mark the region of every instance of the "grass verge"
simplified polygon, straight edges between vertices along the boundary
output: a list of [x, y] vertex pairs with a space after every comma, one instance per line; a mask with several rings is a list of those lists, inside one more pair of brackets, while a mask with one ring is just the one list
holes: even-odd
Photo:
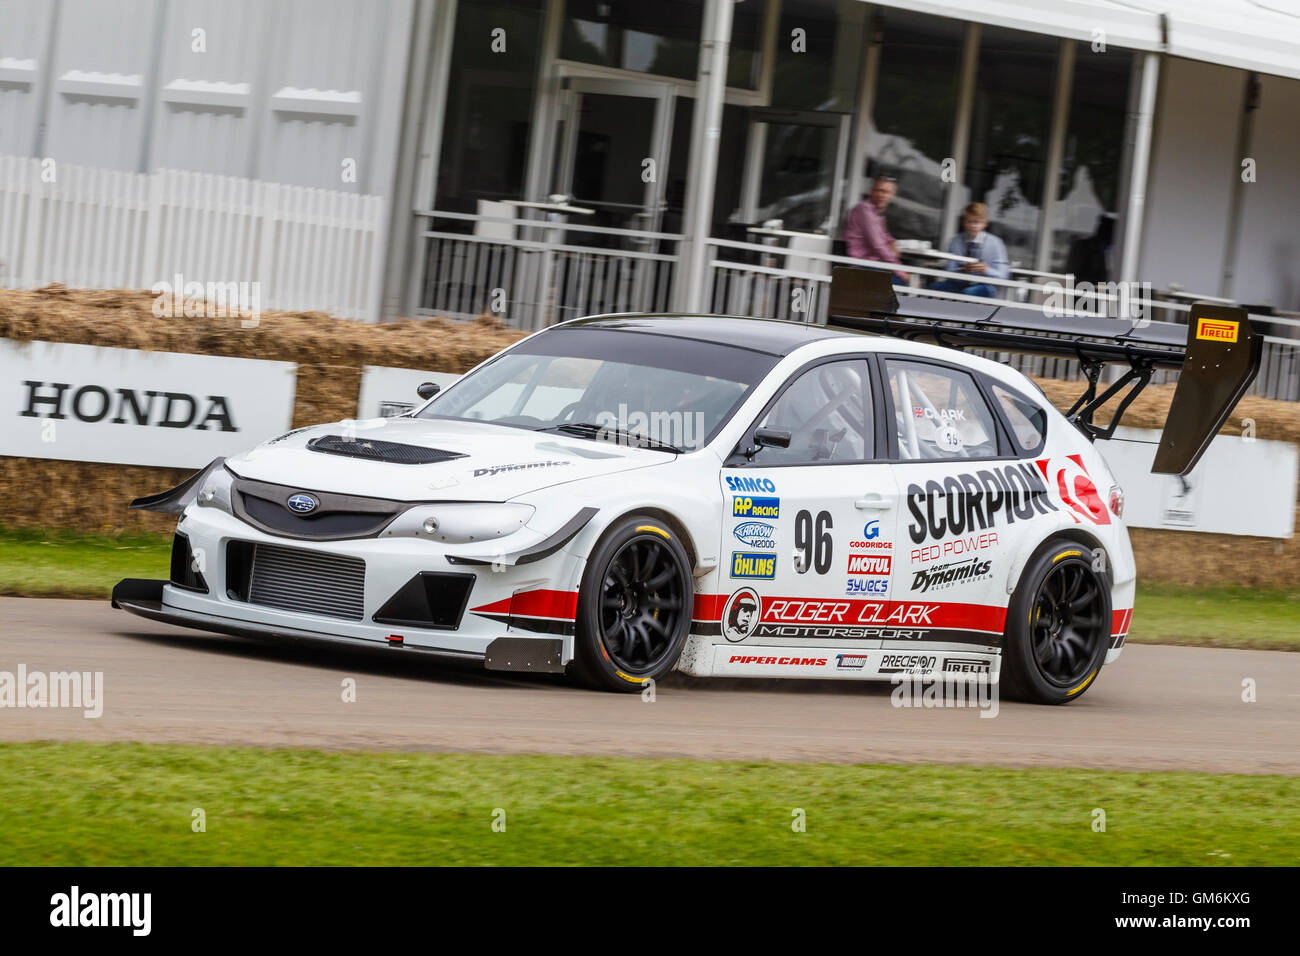
[[[1140, 583], [1130, 642], [1155, 643], [1259, 649], [1300, 650], [1300, 590], [1229, 588], [1193, 588], [1173, 585]], [[71, 533], [0, 529], [0, 595], [107, 599], [115, 582], [125, 577], [166, 578], [169, 573], [170, 538], [157, 536], [99, 537]]]
[[[7, 824], [0, 828], [0, 865], [1181, 865], [1294, 865], [1300, 857], [1300, 777], [922, 766], [838, 766], [639, 759], [373, 753], [129, 744], [20, 743], [0, 745], [0, 792]], [[1105, 833], [1092, 829], [1097, 808], [1106, 811]], [[193, 832], [196, 808], [203, 811], [205, 832]], [[805, 814], [805, 833], [791, 828], [799, 809]]]

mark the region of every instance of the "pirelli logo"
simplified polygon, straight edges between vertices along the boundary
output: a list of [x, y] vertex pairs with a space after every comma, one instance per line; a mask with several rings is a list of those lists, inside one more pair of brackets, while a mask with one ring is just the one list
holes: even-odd
[[1203, 318], [1199, 318], [1197, 322], [1196, 338], [1201, 339], [1231, 343], [1238, 342], [1239, 322]]

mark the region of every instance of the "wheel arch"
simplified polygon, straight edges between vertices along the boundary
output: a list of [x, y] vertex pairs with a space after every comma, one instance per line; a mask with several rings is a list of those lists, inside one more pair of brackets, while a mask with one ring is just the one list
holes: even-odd
[[1068, 525], [1055, 528], [1042, 535], [1034, 547], [1023, 551], [1013, 562], [1009, 569], [1006, 584], [1006, 592], [1009, 599], [1019, 585], [1025, 569], [1034, 558], [1054, 539], [1064, 539], [1072, 541], [1092, 552], [1101, 551], [1104, 556], [1104, 570], [1109, 586], [1113, 589], [1115, 580], [1112, 571], [1110, 551], [1102, 540], [1078, 525]]

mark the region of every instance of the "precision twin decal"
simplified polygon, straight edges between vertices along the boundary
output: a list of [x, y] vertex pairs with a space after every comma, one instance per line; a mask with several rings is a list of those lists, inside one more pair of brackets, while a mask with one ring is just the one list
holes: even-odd
[[1000, 515], [1007, 524], [1060, 510], [1050, 497], [1044, 474], [1030, 464], [1014, 464], [946, 477], [942, 482], [932, 479], [922, 484], [910, 483], [906, 495], [909, 510], [914, 520], [907, 528], [912, 542], [918, 544], [970, 531], [985, 530], [997, 524]]

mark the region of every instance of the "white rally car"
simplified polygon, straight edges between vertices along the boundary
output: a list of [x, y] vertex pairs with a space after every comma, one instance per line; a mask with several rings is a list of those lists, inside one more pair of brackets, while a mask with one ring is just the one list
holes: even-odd
[[[608, 316], [571, 321], [530, 336], [488, 360], [405, 417], [303, 428], [211, 465], [173, 490], [135, 501], [132, 506], [178, 513], [170, 581], [123, 580], [114, 591], [113, 605], [146, 617], [212, 631], [277, 639], [305, 637], [431, 653], [504, 670], [567, 673], [596, 687], [634, 691], [675, 668], [692, 675], [888, 679], [897, 674], [1000, 680], [1005, 692], [1048, 704], [1075, 700], [1121, 652], [1134, 604], [1135, 562], [1122, 519], [1123, 494], [1090, 439], [1114, 429], [1093, 425], [1091, 413], [1131, 383], [1122, 408], [1155, 368], [1185, 368], [1155, 467], [1181, 474], [1188, 471], [1258, 368], [1258, 342], [1240, 311], [1198, 307], [1191, 326], [1045, 318], [1023, 310], [917, 299], [903, 311], [878, 272], [835, 270], [828, 326], [712, 316]], [[1087, 390], [1067, 419], [1018, 370], [957, 350], [964, 347], [1076, 356], [1090, 374]], [[1098, 395], [1101, 367], [1120, 361], [1129, 371]]]

